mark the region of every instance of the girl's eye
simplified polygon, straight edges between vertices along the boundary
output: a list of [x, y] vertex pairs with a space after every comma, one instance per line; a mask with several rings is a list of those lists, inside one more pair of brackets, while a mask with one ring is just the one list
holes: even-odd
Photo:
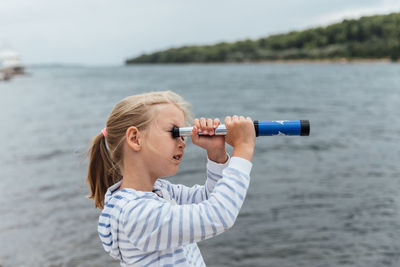
[[184, 136], [182, 136], [180, 137], [182, 141], [186, 141], [186, 137]]

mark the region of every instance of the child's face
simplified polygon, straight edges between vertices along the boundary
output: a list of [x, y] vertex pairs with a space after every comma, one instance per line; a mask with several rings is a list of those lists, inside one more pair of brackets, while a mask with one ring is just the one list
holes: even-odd
[[151, 176], [156, 179], [173, 175], [177, 173], [179, 165], [183, 157], [185, 146], [185, 142], [182, 137], [174, 138], [171, 132], [174, 126], [180, 127], [184, 127], [184, 113], [173, 104], [161, 104], [154, 108], [158, 109], [156, 117], [150, 128], [143, 145], [143, 155], [148, 166]]

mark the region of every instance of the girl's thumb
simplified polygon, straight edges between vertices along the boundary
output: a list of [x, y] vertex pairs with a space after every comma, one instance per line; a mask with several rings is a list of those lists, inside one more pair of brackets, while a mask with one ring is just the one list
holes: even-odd
[[197, 143], [199, 139], [198, 130], [196, 126], [193, 126], [193, 129], [191, 133], [192, 142], [195, 143]]

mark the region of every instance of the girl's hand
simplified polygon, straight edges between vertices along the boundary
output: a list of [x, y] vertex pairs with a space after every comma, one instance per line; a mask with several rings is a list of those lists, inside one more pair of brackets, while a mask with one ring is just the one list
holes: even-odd
[[[204, 117], [199, 119], [194, 119], [193, 125], [193, 129], [191, 133], [191, 137], [193, 144], [197, 145], [203, 148], [207, 151], [208, 157], [211, 160], [218, 163], [225, 163], [228, 158], [225, 147], [225, 136], [215, 136], [215, 129], [220, 125], [220, 121], [217, 117], [213, 120], [210, 118], [206, 120]], [[198, 135], [199, 131], [200, 132], [207, 135]]]
[[253, 156], [256, 136], [253, 122], [251, 118], [247, 117], [246, 119], [242, 116], [239, 117], [235, 115], [233, 117], [227, 116], [225, 120], [225, 124], [227, 131], [227, 135], [225, 136], [226, 142], [234, 148], [232, 156], [237, 156], [251, 161]]

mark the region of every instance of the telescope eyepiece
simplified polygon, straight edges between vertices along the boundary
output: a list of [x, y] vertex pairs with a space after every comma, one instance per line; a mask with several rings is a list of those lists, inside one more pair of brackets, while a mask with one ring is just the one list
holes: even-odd
[[179, 127], [176, 126], [175, 125], [171, 131], [171, 133], [174, 139], [175, 138], [180, 137]]

